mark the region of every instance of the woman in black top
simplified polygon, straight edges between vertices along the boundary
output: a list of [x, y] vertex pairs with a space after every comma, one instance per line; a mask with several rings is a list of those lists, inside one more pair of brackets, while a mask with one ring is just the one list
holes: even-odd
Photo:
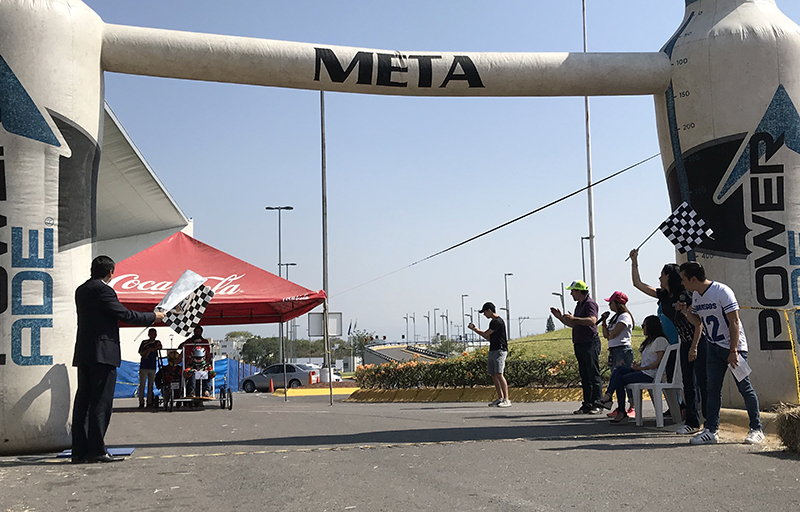
[[705, 357], [707, 339], [704, 331], [698, 345], [696, 358], [690, 359], [690, 351], [693, 339], [694, 327], [683, 314], [676, 310], [676, 303], [681, 302], [691, 305], [691, 294], [683, 288], [678, 264], [665, 264], [659, 277], [660, 288], [655, 288], [641, 281], [638, 269], [638, 249], [630, 252], [633, 285], [645, 294], [658, 299], [658, 315], [664, 325], [667, 337], [680, 342], [680, 356], [686, 412], [686, 423], [677, 433], [687, 435], [700, 431], [700, 421], [698, 413], [697, 395], [699, 390], [702, 411], [704, 418], [707, 399]]

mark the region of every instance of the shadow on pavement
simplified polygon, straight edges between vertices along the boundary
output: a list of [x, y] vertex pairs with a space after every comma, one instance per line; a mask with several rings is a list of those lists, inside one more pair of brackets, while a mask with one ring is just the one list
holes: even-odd
[[375, 431], [345, 434], [302, 436], [291, 436], [219, 442], [189, 441], [182, 442], [130, 444], [137, 448], [161, 448], [219, 446], [282, 447], [295, 447], [354, 446], [380, 444], [429, 443], [512, 440], [517, 439], [526, 439], [534, 441], [585, 440], [597, 440], [611, 436], [615, 439], [625, 439], [628, 444], [624, 449], [641, 446], [636, 440], [652, 440], [657, 433], [637, 428], [636, 431], [614, 429], [610, 433], [596, 424], [587, 424], [579, 426], [552, 425], [535, 427], [527, 426], [510, 426], [412, 429]]

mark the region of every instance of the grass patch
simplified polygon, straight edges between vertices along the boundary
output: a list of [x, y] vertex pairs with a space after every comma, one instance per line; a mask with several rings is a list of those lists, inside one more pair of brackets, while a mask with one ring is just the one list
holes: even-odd
[[[523, 359], [532, 359], [539, 358], [543, 355], [550, 359], [561, 360], [559, 359], [575, 360], [572, 339], [572, 328], [564, 328], [556, 331], [509, 341], [509, 348], [520, 354]], [[632, 345], [636, 356], [639, 346], [645, 338], [640, 327], [636, 327], [632, 334]], [[600, 357], [601, 363], [608, 354], [607, 341], [601, 337], [602, 348]]]

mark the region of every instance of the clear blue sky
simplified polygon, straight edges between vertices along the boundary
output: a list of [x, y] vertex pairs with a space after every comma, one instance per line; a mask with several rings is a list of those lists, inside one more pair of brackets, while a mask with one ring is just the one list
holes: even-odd
[[[416, 334], [427, 338], [427, 312], [448, 310], [454, 324], [461, 325], [461, 295], [466, 293], [466, 313], [488, 300], [504, 305], [503, 273], [514, 273], [507, 279], [513, 337], [518, 336], [519, 316], [531, 317], [522, 323], [522, 334], [543, 332], [550, 306], [559, 306], [559, 299], [551, 294], [581, 275], [581, 237], [589, 234], [585, 193], [445, 255], [348, 292], [352, 289], [527, 212], [586, 185], [583, 98], [412, 98], [326, 93], [331, 311], [342, 311], [346, 325], [357, 319], [359, 327], [396, 340], [406, 332], [405, 314], [416, 314]], [[322, 289], [319, 92], [108, 74], [106, 78], [106, 99], [160, 178], [195, 225], [195, 238], [277, 274], [277, 217], [266, 205], [292, 205], [296, 210], [283, 213], [283, 261], [298, 263], [290, 271], [290, 279], [312, 290]], [[108, 23], [295, 41], [396, 50], [455, 51], [582, 51], [581, 0], [390, 2], [218, 0], [85, 0]], [[595, 189], [599, 298], [620, 290], [629, 294], [637, 322], [655, 310], [655, 303], [632, 288], [626, 256], [671, 212], [659, 158]], [[683, 0], [588, 0], [589, 51], [658, 51], [676, 30], [684, 15]], [[592, 98], [593, 161], [595, 181], [658, 152], [653, 97]], [[659, 233], [641, 250], [640, 267], [645, 281], [656, 285], [661, 264], [675, 260], [672, 246]], [[794, 21], [800, 21], [800, 3], [778, 0], [778, 4]], [[247, 330], [264, 335], [276, 334], [274, 326], [246, 326]], [[208, 328], [213, 337], [222, 337], [231, 327]], [[304, 318], [298, 335], [306, 336]]]

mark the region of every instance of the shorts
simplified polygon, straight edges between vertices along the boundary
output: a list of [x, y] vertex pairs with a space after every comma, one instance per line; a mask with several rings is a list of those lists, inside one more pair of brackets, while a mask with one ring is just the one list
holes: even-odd
[[502, 374], [504, 373], [505, 364], [507, 353], [507, 351], [499, 350], [489, 352], [487, 364], [488, 370], [489, 375]]

